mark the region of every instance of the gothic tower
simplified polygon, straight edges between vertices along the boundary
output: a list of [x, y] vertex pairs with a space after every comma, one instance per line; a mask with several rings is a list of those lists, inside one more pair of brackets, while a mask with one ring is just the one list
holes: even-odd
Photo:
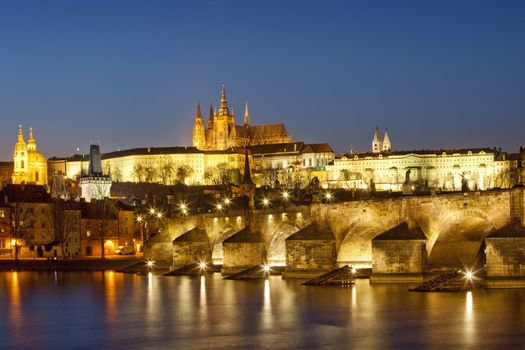
[[379, 132], [378, 128], [376, 127], [372, 143], [372, 152], [375, 153], [381, 153], [382, 149], [382, 143]]
[[224, 85], [223, 84], [221, 94], [221, 98], [219, 112], [214, 118], [215, 149], [223, 150], [233, 145], [233, 140], [230, 139], [230, 135], [231, 129], [235, 127], [234, 124], [234, 117], [230, 112], [228, 107], [227, 102]]
[[200, 105], [200, 101], [198, 101], [197, 109], [194, 126], [193, 132], [193, 136], [192, 140], [193, 142], [193, 146], [198, 148], [199, 149], [204, 149], [205, 147], [206, 140], [205, 139], [204, 122], [201, 114]]
[[391, 143], [388, 132], [388, 128], [387, 130], [386, 128], [382, 145], [383, 152], [390, 152], [392, 149]]

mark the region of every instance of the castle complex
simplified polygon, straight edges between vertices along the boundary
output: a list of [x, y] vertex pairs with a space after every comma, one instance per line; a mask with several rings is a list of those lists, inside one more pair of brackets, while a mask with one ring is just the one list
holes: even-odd
[[97, 172], [90, 168], [90, 155], [75, 155], [64, 158], [52, 157], [48, 161], [38, 152], [32, 129], [26, 145], [21, 126], [15, 146], [11, 180], [15, 184], [33, 184], [48, 185], [48, 179], [57, 173], [74, 180], [81, 180], [87, 194], [87, 183], [102, 173], [110, 175], [113, 182], [150, 182], [170, 185], [180, 181], [190, 185], [218, 184], [224, 182], [226, 172], [228, 181], [239, 183], [245, 168], [245, 150], [248, 149], [252, 178], [258, 186], [269, 185], [268, 180], [278, 174], [289, 178], [292, 171], [304, 180], [299, 185], [304, 186], [315, 176], [324, 188], [343, 188], [382, 191], [397, 191], [408, 192], [425, 190], [444, 191], [483, 190], [495, 188], [508, 188], [523, 181], [522, 166], [525, 150], [520, 148], [520, 153], [510, 154], [497, 149], [488, 148], [399, 151], [394, 148], [388, 130], [382, 135], [377, 127], [373, 135], [370, 152], [336, 154], [328, 143], [310, 144], [293, 140], [283, 124], [252, 125], [246, 102], [243, 125], [236, 125], [234, 111], [229, 106], [223, 85], [218, 111], [211, 106], [206, 126], [198, 102], [193, 131], [192, 146], [176, 147], [152, 147], [123, 150], [97, 155]]

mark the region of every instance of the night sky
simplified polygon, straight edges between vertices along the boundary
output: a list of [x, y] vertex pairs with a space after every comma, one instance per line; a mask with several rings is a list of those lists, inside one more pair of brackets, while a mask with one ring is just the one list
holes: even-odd
[[275, 1], [92, 1], [0, 1], [0, 160], [11, 160], [19, 123], [33, 128], [40, 149], [46, 157], [72, 155], [76, 149], [87, 152], [91, 140], [100, 140], [103, 151], [147, 146], [190, 145], [197, 99], [200, 98], [206, 119], [210, 103], [218, 104], [221, 84], [225, 84], [230, 105], [235, 110], [237, 123], [242, 123], [244, 101], [248, 99], [252, 124], [282, 122], [296, 139], [308, 142], [330, 142], [337, 152], [353, 150], [368, 151], [375, 126], [389, 129], [394, 150], [462, 147], [500, 147], [514, 153], [525, 143], [525, 1]]

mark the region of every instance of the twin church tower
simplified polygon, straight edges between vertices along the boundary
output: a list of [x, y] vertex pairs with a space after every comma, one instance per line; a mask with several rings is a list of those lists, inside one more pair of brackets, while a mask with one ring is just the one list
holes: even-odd
[[273, 144], [294, 142], [282, 123], [259, 125], [251, 125], [247, 101], [245, 105], [244, 121], [243, 125], [236, 125], [234, 111], [228, 107], [225, 89], [223, 84], [222, 89], [219, 111], [214, 109], [212, 104], [210, 108], [207, 127], [205, 124], [201, 113], [200, 102], [198, 102], [193, 131], [193, 146], [201, 150], [224, 150], [233, 147], [242, 147], [265, 144]]
[[390, 139], [388, 132], [388, 130], [385, 130], [385, 132], [383, 140], [381, 140], [380, 133], [377, 127], [376, 129], [373, 137], [372, 144], [372, 153], [383, 153], [390, 152], [392, 151], [392, 147]]

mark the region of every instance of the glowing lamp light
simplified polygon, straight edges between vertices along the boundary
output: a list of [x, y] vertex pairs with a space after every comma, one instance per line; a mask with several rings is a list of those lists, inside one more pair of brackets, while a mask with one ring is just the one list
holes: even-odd
[[262, 202], [264, 206], [268, 206], [270, 202], [269, 199], [265, 198], [262, 200]]
[[356, 274], [357, 270], [354, 266], [351, 270], [352, 275], [353, 274]]
[[328, 193], [325, 194], [325, 198], [328, 200], [330, 200], [332, 198], [332, 194], [328, 192]]
[[151, 213], [149, 214], [155, 214], [155, 209], [153, 208], [151, 208], [149, 212]]
[[465, 275], [468, 280], [472, 280], [474, 276], [474, 274], [472, 272], [468, 271], [467, 271]]
[[157, 213], [157, 218], [159, 218], [159, 219], [163, 217], [163, 214], [160, 212]]
[[216, 206], [217, 210], [220, 210], [218, 211], [222, 210], [223, 207], [222, 204], [218, 203]]
[[181, 210], [184, 211], [188, 208], [187, 207], [185, 203], [181, 203], [180, 206]]
[[204, 262], [200, 262], [199, 264], [199, 268], [202, 270], [204, 270], [206, 267], [206, 263]]
[[137, 222], [142, 222], [142, 217], [140, 216], [137, 217]]
[[283, 198], [287, 199], [289, 197], [289, 193], [285, 191], [285, 192], [282, 193]]
[[229, 205], [231, 202], [232, 201], [228, 198], [226, 198], [225, 197], [224, 202], [225, 205]]
[[149, 268], [153, 267], [154, 263], [154, 261], [150, 260], [149, 259], [146, 263], [146, 264], [148, 267]]
[[265, 273], [269, 273], [270, 271], [270, 266], [268, 264], [264, 264], [266, 265], [263, 265], [263, 269]]

